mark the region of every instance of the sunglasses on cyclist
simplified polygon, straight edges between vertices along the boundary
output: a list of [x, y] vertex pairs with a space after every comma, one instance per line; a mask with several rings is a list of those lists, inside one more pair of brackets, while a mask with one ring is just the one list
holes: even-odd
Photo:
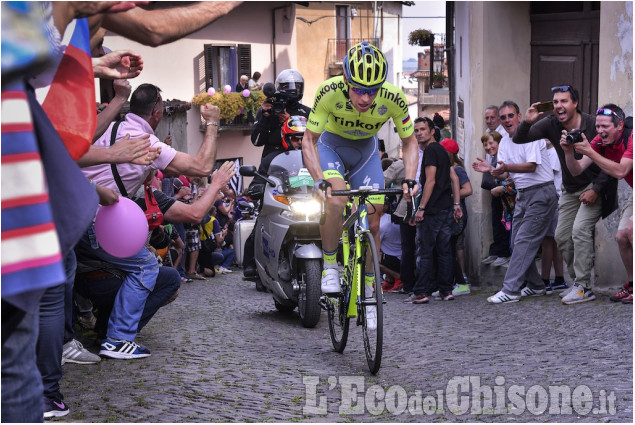
[[510, 114], [505, 114], [499, 116], [500, 120], [509, 119], [511, 119], [517, 114], [513, 113], [508, 113]]
[[623, 118], [617, 113], [611, 109], [607, 108], [601, 108], [596, 111], [596, 115], [601, 115], [610, 116], [612, 115], [616, 117], [621, 120], [623, 120]]
[[361, 96], [365, 95], [374, 96], [379, 90], [379, 88], [370, 89], [366, 88], [360, 88], [352, 86], [351, 85], [351, 89], [357, 94]]

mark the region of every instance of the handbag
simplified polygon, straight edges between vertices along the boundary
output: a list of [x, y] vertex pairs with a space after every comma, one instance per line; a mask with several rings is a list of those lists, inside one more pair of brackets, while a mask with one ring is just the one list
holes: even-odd
[[201, 241], [201, 250], [203, 251], [213, 253], [218, 247], [214, 236], [210, 237], [210, 236], [206, 230], [204, 225], [200, 225], [200, 229], [203, 234], [205, 235], [206, 239], [202, 240]]
[[[151, 179], [148, 177], [144, 183], [144, 187], [145, 203], [146, 207], [144, 211], [148, 224], [150, 232], [160, 226], [163, 222], [163, 214], [159, 207], [153, 192], [154, 191], [151, 185]], [[114, 179], [122, 196], [129, 197], [124, 185], [118, 172], [116, 164], [111, 164], [111, 168]], [[115, 142], [117, 131], [121, 121], [117, 121], [113, 126], [111, 131], [110, 146], [112, 146]]]

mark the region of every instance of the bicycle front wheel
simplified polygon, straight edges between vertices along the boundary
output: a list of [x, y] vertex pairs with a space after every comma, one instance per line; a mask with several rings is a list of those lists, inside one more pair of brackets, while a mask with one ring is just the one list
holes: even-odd
[[[379, 265], [379, 260], [374, 239], [369, 232], [361, 234], [362, 264], [362, 268], [365, 272], [366, 277], [362, 281], [364, 287], [360, 288], [361, 298], [361, 304], [358, 308], [358, 313], [361, 320], [365, 352], [368, 365], [371, 373], [375, 374], [380, 370], [382, 356], [383, 334], [383, 295], [381, 287], [381, 277]], [[368, 277], [372, 276], [373, 281], [371, 285]]]
[[336, 352], [342, 353], [346, 346], [348, 337], [350, 320], [347, 316], [348, 304], [348, 297], [350, 297], [350, 286], [345, 285], [342, 292], [336, 295], [330, 296], [326, 296], [327, 309], [330, 335], [333, 346]]

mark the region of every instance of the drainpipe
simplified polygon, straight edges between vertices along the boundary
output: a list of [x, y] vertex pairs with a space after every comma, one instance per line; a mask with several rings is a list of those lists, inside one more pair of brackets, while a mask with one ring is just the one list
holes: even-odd
[[286, 8], [290, 8], [292, 4], [288, 4], [283, 6], [279, 6], [272, 9], [271, 20], [272, 18], [272, 45], [273, 63], [274, 79], [278, 76], [277, 69], [277, 62], [276, 39], [276, 11]]
[[455, 86], [456, 82], [455, 67], [454, 23], [454, 15], [455, 10], [453, 2], [446, 2], [446, 48], [448, 63], [448, 86], [449, 90], [450, 112], [452, 134], [456, 135], [457, 116], [456, 115], [456, 90]]

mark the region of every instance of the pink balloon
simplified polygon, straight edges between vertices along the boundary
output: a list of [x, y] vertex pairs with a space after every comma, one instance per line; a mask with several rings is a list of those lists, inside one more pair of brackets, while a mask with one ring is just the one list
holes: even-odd
[[208, 92], [209, 95], [212, 96], [215, 94], [215, 89], [212, 87], [210, 87], [207, 92]]
[[148, 234], [148, 225], [145, 214], [139, 206], [130, 199], [120, 196], [119, 202], [108, 206], [101, 206], [98, 211], [95, 220], [95, 235], [100, 246], [108, 253], [116, 257], [123, 258], [129, 257], [139, 252], [145, 244]]
[[224, 91], [225, 93], [229, 93], [233, 90], [231, 90], [231, 86], [229, 85], [225, 85], [224, 87]]
[[250, 91], [248, 89], [244, 89], [246, 90], [243, 90], [242, 94], [245, 98], [250, 96]]

